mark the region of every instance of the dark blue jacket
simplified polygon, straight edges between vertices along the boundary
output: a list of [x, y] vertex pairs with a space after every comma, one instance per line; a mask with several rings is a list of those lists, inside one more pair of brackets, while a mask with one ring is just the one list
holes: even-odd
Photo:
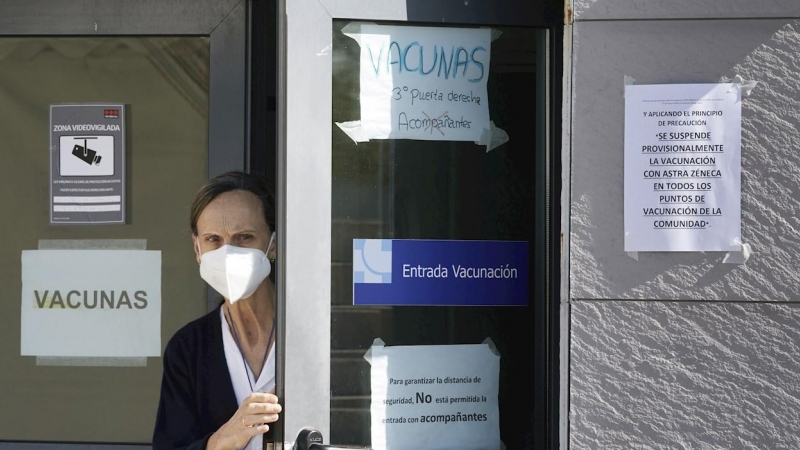
[[212, 312], [184, 326], [168, 341], [163, 358], [163, 374], [160, 398], [152, 445], [154, 450], [179, 449], [204, 450], [210, 436], [234, 415], [238, 407], [225, 356], [219, 308], [215, 308]]

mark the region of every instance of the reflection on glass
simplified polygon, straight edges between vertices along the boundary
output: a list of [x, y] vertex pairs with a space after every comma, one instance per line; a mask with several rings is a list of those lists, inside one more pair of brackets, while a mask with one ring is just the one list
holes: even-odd
[[[467, 142], [442, 142], [407, 140], [375, 140], [357, 145], [333, 125], [332, 271], [331, 442], [366, 446], [370, 444], [370, 366], [362, 357], [376, 337], [392, 345], [476, 344], [491, 336], [501, 354], [499, 401], [502, 439], [508, 448], [525, 448], [539, 428], [534, 406], [545, 402], [533, 381], [547, 369], [535, 366], [535, 344], [536, 302], [546, 301], [540, 286], [534, 287], [535, 255], [531, 255], [530, 299], [527, 307], [352, 307], [352, 240], [356, 238], [529, 241], [533, 254], [535, 228], [544, 226], [544, 217], [535, 213], [535, 199], [545, 193], [535, 192], [536, 154], [545, 150], [537, 147], [536, 124], [545, 118], [536, 116], [536, 59], [541, 31], [526, 29], [501, 29], [502, 34], [493, 44], [488, 88], [490, 118], [509, 135], [510, 141], [487, 153], [486, 147]], [[339, 31], [349, 22], [335, 20], [333, 39], [333, 121], [342, 123], [359, 117], [359, 45]]]
[[[150, 358], [144, 367], [54, 366], [30, 356], [20, 356], [20, 333], [21, 251], [39, 248], [40, 240], [76, 240], [134, 239], [145, 242], [147, 250], [161, 250], [162, 275], [161, 346], [178, 327], [205, 312], [205, 289], [195, 270], [188, 226], [188, 204], [195, 190], [207, 177], [207, 156], [209, 43], [207, 38], [24, 38], [0, 38], [0, 142], [5, 158], [0, 167], [0, 206], [5, 220], [0, 221], [0, 234], [7, 238], [0, 253], [0, 361], [0, 440], [145, 443], [150, 441], [161, 380], [161, 358]], [[128, 223], [123, 226], [49, 226], [49, 104], [114, 102], [127, 104]]]

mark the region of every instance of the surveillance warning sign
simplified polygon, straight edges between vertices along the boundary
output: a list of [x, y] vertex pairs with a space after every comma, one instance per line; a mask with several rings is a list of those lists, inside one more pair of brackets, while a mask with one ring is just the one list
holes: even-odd
[[50, 149], [50, 223], [72, 225], [125, 224], [125, 147], [124, 104], [58, 104], [50, 107], [51, 144]]

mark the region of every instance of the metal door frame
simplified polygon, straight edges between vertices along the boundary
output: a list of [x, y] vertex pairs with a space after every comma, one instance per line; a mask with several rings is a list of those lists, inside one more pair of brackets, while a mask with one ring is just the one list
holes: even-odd
[[245, 0], [69, 0], [3, 0], [0, 4], [0, 37], [49, 36], [76, 37], [109, 36], [204, 36], [210, 38], [209, 127], [208, 133], [209, 151], [208, 177], [227, 171], [247, 168], [248, 147], [246, 114], [247, 108], [247, 36]]
[[548, 373], [542, 375], [554, 386], [547, 401], [549, 442], [552, 449], [558, 446], [559, 364], [559, 275], [560, 186], [561, 112], [561, 91], [553, 88], [561, 78], [561, 49], [565, 9], [563, 1], [497, 0], [476, 0], [452, 2], [433, 2], [426, 0], [278, 0], [278, 107], [277, 218], [279, 260], [283, 262], [278, 282], [278, 326], [283, 338], [278, 340], [277, 393], [285, 406], [276, 440], [291, 448], [300, 429], [311, 426], [321, 431], [326, 440], [330, 435], [331, 224], [332, 24], [333, 19], [376, 21], [404, 21], [420, 23], [541, 27], [549, 30], [547, 75], [550, 95], [541, 112], [547, 117], [548, 143], [542, 169], [547, 174], [545, 210], [548, 217], [547, 234], [548, 300], [542, 312], [551, 326], [542, 335], [547, 342]]
[[[209, 117], [208, 144], [208, 178], [229, 170], [248, 169], [249, 154], [248, 99], [249, 94], [247, 5], [246, 0], [13, 0], [3, 0], [0, 4], [0, 37], [51, 36], [68, 37], [143, 36], [196, 36], [209, 37], [210, 43]], [[150, 445], [2, 441], [0, 436], [0, 449], [47, 450], [74, 450], [81, 449], [116, 450], [149, 449]]]

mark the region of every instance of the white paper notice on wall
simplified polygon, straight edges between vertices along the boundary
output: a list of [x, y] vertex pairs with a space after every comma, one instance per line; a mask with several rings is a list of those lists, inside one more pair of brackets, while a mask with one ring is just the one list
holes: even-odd
[[741, 90], [732, 83], [707, 84], [625, 85], [625, 183], [624, 187], [625, 251], [741, 251]]
[[503, 448], [499, 435], [498, 389], [499, 385], [499, 357], [490, 342], [476, 345], [386, 346], [377, 340], [365, 357], [371, 362], [371, 447], [377, 450], [427, 449], [432, 450], [497, 450]]
[[[373, 139], [405, 139], [451, 141], [471, 141], [488, 146], [508, 141], [507, 135], [490, 122], [487, 91], [492, 35], [492, 29], [397, 26], [351, 23], [341, 31], [360, 45], [360, 120], [336, 124], [355, 141], [361, 142]], [[493, 133], [505, 139], [492, 139]]]
[[30, 250], [22, 252], [21, 336], [21, 355], [84, 357], [136, 357], [159, 356], [161, 351], [161, 252], [137, 250]]

